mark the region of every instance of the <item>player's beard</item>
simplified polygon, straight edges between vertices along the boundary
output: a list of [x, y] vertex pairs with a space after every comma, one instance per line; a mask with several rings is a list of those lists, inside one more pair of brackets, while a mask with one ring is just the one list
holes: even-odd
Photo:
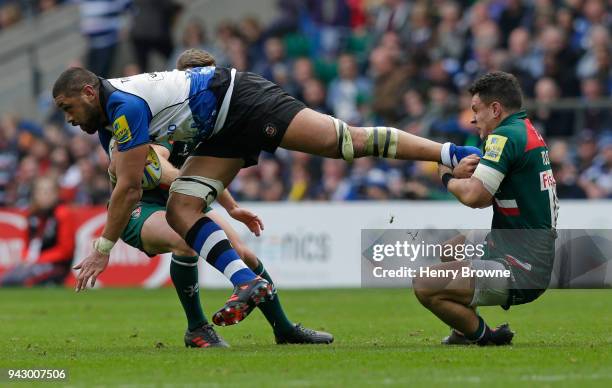
[[105, 119], [100, 109], [99, 109], [94, 105], [86, 105], [84, 109], [85, 111], [85, 115], [89, 119], [85, 122], [80, 124], [80, 128], [85, 132], [89, 134], [95, 134], [97, 131], [105, 126]]

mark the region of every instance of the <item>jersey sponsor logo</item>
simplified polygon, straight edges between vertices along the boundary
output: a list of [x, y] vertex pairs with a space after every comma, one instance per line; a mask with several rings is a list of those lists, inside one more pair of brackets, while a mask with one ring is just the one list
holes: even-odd
[[131, 215], [131, 219], [136, 219], [140, 218], [141, 214], [142, 208], [143, 207], [139, 206], [132, 211]]
[[540, 173], [540, 177], [541, 191], [551, 190], [549, 189], [556, 187], [556, 183], [552, 170], [546, 170], [541, 172]]
[[118, 144], [123, 144], [132, 140], [132, 136], [131, 131], [126, 118], [125, 115], [122, 115], [116, 119], [113, 124], [113, 134]]
[[556, 181], [553, 174], [551, 169], [540, 172], [540, 179], [541, 191], [546, 191], [548, 192], [551, 222], [551, 227], [555, 230], [558, 216], [559, 204], [558, 198], [556, 192]]
[[494, 134], [488, 136], [485, 147], [485, 153], [483, 158], [494, 162], [499, 162], [500, 159], [507, 141], [507, 137], [499, 135], [492, 135]]

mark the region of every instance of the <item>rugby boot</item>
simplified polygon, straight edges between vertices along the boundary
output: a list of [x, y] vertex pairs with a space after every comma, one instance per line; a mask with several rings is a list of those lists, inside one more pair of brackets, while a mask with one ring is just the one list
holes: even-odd
[[444, 345], [469, 345], [476, 344], [472, 341], [471, 341], [465, 337], [462, 333], [454, 329], [451, 329], [451, 333], [449, 335], [442, 339], [441, 343]]
[[275, 334], [275, 339], [277, 344], [329, 344], [333, 342], [334, 338], [332, 334], [322, 331], [318, 331], [307, 328], [298, 323], [299, 324], [294, 325], [293, 329], [290, 333], [280, 334]]
[[450, 335], [444, 338], [441, 342], [444, 345], [470, 345], [477, 344], [481, 346], [495, 346], [510, 345], [515, 333], [509, 329], [509, 325], [505, 323], [492, 330], [489, 338], [485, 341], [472, 341], [467, 338], [460, 332], [452, 328]]
[[254, 279], [246, 283], [235, 286], [233, 293], [224, 306], [213, 315], [213, 323], [220, 326], [227, 326], [236, 324], [245, 319], [259, 303], [273, 299], [274, 295], [274, 286], [259, 276]]
[[217, 347], [228, 348], [229, 344], [219, 335], [216, 332], [211, 324], [205, 324], [200, 327], [192, 331], [187, 330], [184, 337], [185, 347], [202, 348]]
[[492, 330], [489, 342], [495, 345], [500, 346], [507, 345], [511, 345], [515, 332], [511, 330], [508, 323], [504, 323]]

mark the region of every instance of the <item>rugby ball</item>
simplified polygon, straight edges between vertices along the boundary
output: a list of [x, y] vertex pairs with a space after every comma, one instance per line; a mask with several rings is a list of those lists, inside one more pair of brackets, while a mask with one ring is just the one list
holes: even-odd
[[[160, 182], [162, 175], [162, 169], [159, 157], [153, 148], [149, 147], [145, 166], [142, 179], [142, 190], [151, 190], [157, 188]], [[115, 185], [117, 181], [116, 175], [109, 169], [108, 172], [111, 183]], [[109, 145], [109, 153], [112, 160], [112, 157], [115, 146], [114, 138]]]

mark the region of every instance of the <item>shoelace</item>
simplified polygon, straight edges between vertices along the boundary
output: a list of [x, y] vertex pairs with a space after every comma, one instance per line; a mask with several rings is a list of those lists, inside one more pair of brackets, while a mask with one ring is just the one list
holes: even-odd
[[202, 327], [207, 336], [213, 341], [215, 342], [219, 342], [220, 340], [219, 336], [211, 325], [206, 325]]
[[297, 331], [309, 335], [315, 335], [317, 331], [304, 327], [301, 323], [297, 323], [295, 327]]

